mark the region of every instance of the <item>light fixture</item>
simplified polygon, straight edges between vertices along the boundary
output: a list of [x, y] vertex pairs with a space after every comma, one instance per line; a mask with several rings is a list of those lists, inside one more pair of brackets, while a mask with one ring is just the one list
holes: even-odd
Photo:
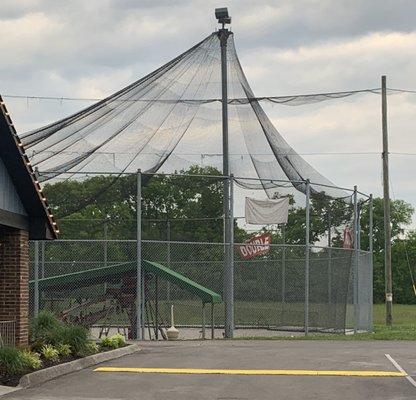
[[230, 24], [231, 22], [231, 18], [228, 13], [228, 9], [225, 7], [221, 7], [223, 8], [216, 8], [215, 11], [215, 16], [220, 24], [222, 24], [224, 30], [225, 23], [226, 24]]

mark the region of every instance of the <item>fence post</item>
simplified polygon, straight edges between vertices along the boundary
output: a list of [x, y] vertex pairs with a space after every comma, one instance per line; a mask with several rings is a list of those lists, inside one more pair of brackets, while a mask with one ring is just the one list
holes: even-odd
[[45, 241], [41, 241], [41, 261], [40, 272], [40, 276], [41, 278], [45, 278]]
[[358, 316], [359, 312], [358, 297], [358, 273], [359, 253], [358, 246], [359, 242], [358, 233], [358, 199], [357, 186], [354, 186], [353, 200], [354, 202], [354, 219], [353, 217], [354, 225], [354, 261], [353, 266], [354, 264], [353, 275], [354, 276], [353, 283], [353, 291], [354, 313], [354, 333], [357, 333], [358, 329]]
[[104, 260], [104, 267], [107, 267], [108, 263], [108, 219], [106, 219], [104, 223], [104, 244], [103, 248], [104, 252], [103, 256]]
[[[281, 298], [282, 304], [282, 308], [286, 298], [285, 294], [285, 290], [286, 290], [285, 286], [286, 264], [286, 225], [282, 223], [282, 231], [281, 229], [282, 235], [282, 240], [283, 244], [282, 251], [282, 278], [281, 276], [282, 282], [281, 286], [282, 294]], [[283, 310], [282, 313], [283, 315]]]
[[361, 249], [361, 222], [360, 218], [361, 218], [362, 205], [358, 202], [357, 203], [357, 248], [359, 252]]
[[154, 319], [155, 329], [155, 339], [158, 340], [159, 338], [159, 322], [158, 318], [159, 312], [159, 286], [158, 277], [156, 274], [155, 279], [155, 315]]
[[205, 314], [205, 304], [206, 303], [202, 302], [202, 320], [201, 327], [202, 339], [205, 340], [206, 338], [206, 331]]
[[330, 209], [328, 209], [328, 272], [328, 301], [329, 307], [332, 303], [332, 251], [332, 247], [331, 249], [332, 242], [331, 221], [331, 216]]
[[39, 311], [39, 264], [40, 259], [39, 254], [39, 241], [35, 239], [34, 246], [34, 298], [34, 316], [37, 316]]
[[136, 256], [137, 260], [136, 269], [136, 322], [135, 333], [134, 337], [139, 340], [144, 340], [144, 327], [142, 323], [142, 294], [142, 268], [141, 261], [142, 257], [141, 250], [142, 250], [141, 243], [141, 174], [142, 176], [140, 168], [137, 172], [137, 183], [136, 206]]
[[[167, 264], [168, 268], [171, 268], [171, 227], [170, 220], [167, 220]], [[167, 291], [166, 298], [168, 302], [170, 302], [170, 298], [171, 286], [169, 280], [167, 283]]]
[[370, 331], [373, 331], [373, 196], [374, 195], [370, 194], [369, 203], [369, 246], [370, 258], [369, 285], [369, 291], [370, 295], [369, 300], [369, 309], [370, 309], [368, 317], [369, 318], [369, 322], [368, 326]]
[[215, 336], [215, 329], [214, 312], [214, 304], [212, 301], [211, 306], [211, 339], [214, 340]]
[[306, 203], [305, 207], [306, 217], [305, 225], [306, 223], [305, 242], [305, 283], [304, 316], [304, 327], [305, 337], [309, 332], [309, 281], [310, 259], [310, 198], [310, 182], [308, 178], [306, 181]]

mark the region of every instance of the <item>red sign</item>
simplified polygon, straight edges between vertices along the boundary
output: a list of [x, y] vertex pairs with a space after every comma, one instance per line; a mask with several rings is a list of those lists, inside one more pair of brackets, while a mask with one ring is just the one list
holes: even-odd
[[272, 237], [270, 233], [265, 233], [259, 236], [255, 236], [250, 239], [243, 245], [239, 245], [239, 251], [243, 259], [247, 260], [257, 256], [267, 254], [270, 250], [270, 245]]
[[353, 241], [352, 234], [349, 228], [347, 226], [344, 230], [343, 244], [343, 248], [346, 249], [352, 249], [353, 247]]

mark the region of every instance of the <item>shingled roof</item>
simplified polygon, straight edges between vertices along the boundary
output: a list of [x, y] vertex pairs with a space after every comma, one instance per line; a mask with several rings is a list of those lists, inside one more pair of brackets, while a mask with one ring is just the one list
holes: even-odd
[[0, 95], [0, 158], [3, 162], [24, 208], [26, 210], [29, 234], [29, 239], [55, 239], [59, 232], [58, 228], [33, 168], [21, 142], [3, 100]]

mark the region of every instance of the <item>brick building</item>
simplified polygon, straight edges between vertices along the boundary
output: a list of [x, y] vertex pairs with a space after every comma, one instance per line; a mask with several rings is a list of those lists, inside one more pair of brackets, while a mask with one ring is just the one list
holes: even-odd
[[58, 232], [58, 229], [33, 169], [17, 134], [3, 100], [0, 95], [0, 327], [12, 326], [14, 333], [14, 343], [18, 346], [24, 346], [28, 344], [29, 270], [29, 240], [36, 239], [40, 240], [55, 239]]

